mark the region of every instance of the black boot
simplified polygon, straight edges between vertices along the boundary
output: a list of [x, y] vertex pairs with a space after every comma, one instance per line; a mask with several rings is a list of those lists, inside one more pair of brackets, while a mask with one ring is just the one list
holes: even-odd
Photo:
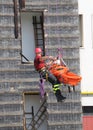
[[61, 102], [65, 100], [67, 98], [62, 95], [60, 90], [57, 90], [55, 94], [58, 102]]
[[62, 98], [57, 98], [57, 101], [60, 102], [65, 101], [66, 97], [62, 96], [60, 97]]

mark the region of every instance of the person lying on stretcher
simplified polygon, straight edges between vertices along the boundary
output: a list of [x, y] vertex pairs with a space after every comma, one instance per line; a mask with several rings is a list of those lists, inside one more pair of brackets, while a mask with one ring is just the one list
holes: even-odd
[[58, 79], [60, 83], [67, 84], [73, 86], [79, 85], [78, 84], [81, 80], [82, 79], [81, 76], [78, 75], [70, 71], [69, 68], [65, 65], [67, 64], [63, 64], [65, 63], [61, 61], [64, 61], [61, 59], [57, 59], [53, 62], [52, 62], [50, 67], [48, 68], [51, 73]]

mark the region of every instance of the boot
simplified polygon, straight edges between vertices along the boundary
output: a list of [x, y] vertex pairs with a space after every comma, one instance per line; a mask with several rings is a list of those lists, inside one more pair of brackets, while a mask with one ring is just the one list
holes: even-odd
[[62, 96], [60, 97], [62, 98], [57, 98], [57, 102], [60, 102], [65, 101], [66, 97]]
[[61, 102], [65, 100], [67, 98], [62, 95], [60, 90], [57, 90], [55, 94], [58, 102]]

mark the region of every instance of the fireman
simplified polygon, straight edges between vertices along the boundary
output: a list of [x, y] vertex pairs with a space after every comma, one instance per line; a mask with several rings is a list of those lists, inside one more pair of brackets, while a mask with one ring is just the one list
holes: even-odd
[[54, 60], [56, 59], [52, 56], [42, 56], [42, 52], [41, 48], [36, 48], [35, 51], [36, 57], [35, 55], [34, 64], [35, 69], [39, 72], [40, 76], [42, 76], [42, 78], [46, 79], [52, 84], [53, 90], [57, 99], [58, 103], [59, 102], [63, 101], [67, 98], [65, 97], [61, 94], [60, 88], [59, 90], [60, 83], [54, 75], [48, 71], [46, 64], [46, 60]]

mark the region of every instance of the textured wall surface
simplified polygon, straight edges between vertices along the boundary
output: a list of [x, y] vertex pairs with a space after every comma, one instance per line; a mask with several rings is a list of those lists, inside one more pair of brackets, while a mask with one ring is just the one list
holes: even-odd
[[[39, 76], [35, 70], [33, 64], [22, 64], [21, 61], [21, 57], [20, 55], [21, 49], [20, 16], [19, 5], [19, 1], [17, 1], [18, 23], [18, 37], [16, 40], [14, 30], [15, 30], [14, 21], [14, 7], [13, 0], [0, 0], [0, 120], [0, 130], [23, 130], [23, 92], [28, 91], [28, 92], [33, 91], [39, 91], [38, 84], [38, 80]], [[66, 63], [73, 72], [79, 73], [79, 44], [78, 13], [78, 0], [26, 0], [25, 5], [25, 11], [26, 9], [33, 10], [39, 10], [37, 9], [43, 10], [47, 10], [44, 14], [44, 26], [45, 36], [46, 34], [45, 40], [46, 54], [52, 55], [56, 56], [56, 51], [58, 47], [63, 49], [63, 57]], [[47, 110], [48, 130], [82, 130], [81, 109], [81, 105], [80, 86], [76, 86], [76, 91], [74, 92], [69, 93], [68, 90], [67, 86], [62, 86], [62, 92], [67, 98], [65, 102], [63, 103], [57, 103], [57, 102], [53, 93], [50, 88], [49, 86], [48, 88], [49, 90], [47, 98]]]

